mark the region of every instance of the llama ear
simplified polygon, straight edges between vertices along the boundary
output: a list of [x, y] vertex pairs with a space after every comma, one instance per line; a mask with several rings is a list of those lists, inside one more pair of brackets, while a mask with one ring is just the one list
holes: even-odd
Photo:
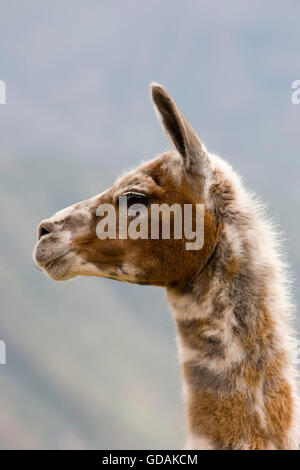
[[152, 97], [159, 116], [163, 126], [171, 142], [175, 148], [183, 158], [185, 167], [187, 171], [195, 171], [199, 172], [203, 166], [207, 166], [208, 159], [205, 148], [189, 122], [181, 112], [172, 98], [164, 88], [164, 87], [158, 84], [151, 84], [152, 93]]

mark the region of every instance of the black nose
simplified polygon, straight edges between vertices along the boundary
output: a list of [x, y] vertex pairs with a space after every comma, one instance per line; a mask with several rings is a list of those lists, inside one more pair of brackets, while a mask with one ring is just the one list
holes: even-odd
[[53, 231], [54, 226], [52, 223], [48, 222], [41, 222], [41, 223], [38, 228], [38, 239], [40, 239], [44, 236], [48, 235], [49, 234]]

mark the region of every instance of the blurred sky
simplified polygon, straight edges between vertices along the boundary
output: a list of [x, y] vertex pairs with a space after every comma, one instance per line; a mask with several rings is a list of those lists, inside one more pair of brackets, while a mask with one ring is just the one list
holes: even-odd
[[143, 1], [137, 0], [35, 1], [0, 0], [0, 45], [1, 51], [0, 78], [7, 83], [7, 108], [0, 111], [1, 146], [8, 151], [37, 152], [42, 156], [52, 150], [68, 152], [86, 159], [96, 158], [116, 167], [135, 163], [160, 151], [163, 138], [157, 127], [149, 101], [149, 83], [156, 80], [166, 86], [185, 110], [209, 148], [228, 156], [242, 170], [258, 175], [266, 164], [272, 164], [293, 179], [294, 171], [288, 172], [284, 165], [288, 154], [288, 161], [299, 169], [297, 156], [298, 142], [299, 107], [291, 104], [291, 82], [299, 77], [300, 33], [299, 23], [300, 5], [298, 1], [277, 2], [256, 0], [249, 2], [231, 1]]
[[[87, 198], [111, 185], [115, 174], [153, 156], [170, 147], [154, 114], [148, 87], [153, 80], [165, 85], [192, 123], [208, 148], [229, 160], [244, 178], [248, 185], [264, 196], [275, 219], [286, 234], [286, 245], [295, 278], [300, 275], [299, 218], [300, 189], [299, 182], [299, 137], [300, 105], [292, 105], [292, 81], [300, 78], [300, 2], [296, 0], [281, 2], [255, 0], [246, 2], [235, 0], [220, 1], [136, 0], [64, 0], [40, 1], [0, 0], [0, 79], [7, 83], [7, 104], [0, 106], [0, 170], [3, 176], [1, 192], [5, 219], [5, 251], [1, 254], [3, 266], [3, 280], [11, 268], [9, 261], [14, 256], [24, 260], [22, 275], [18, 279], [24, 311], [37, 310], [31, 322], [40, 321], [41, 294], [51, 304], [53, 296], [68, 292], [76, 297], [76, 286], [87, 286], [86, 281], [75, 281], [74, 287], [53, 287], [46, 278], [38, 281], [40, 273], [27, 274], [32, 267], [30, 258], [36, 225], [41, 218], [51, 215], [42, 210], [55, 211], [76, 201], [71, 197]], [[140, 317], [149, 319], [149, 312], [143, 302], [143, 291], [110, 283], [108, 298], [115, 296], [116, 306], [109, 306], [116, 311], [123, 306], [126, 294], [132, 312], [138, 304]], [[153, 424], [152, 439], [140, 433], [137, 423], [133, 423], [131, 431], [123, 430], [119, 441], [128, 447], [141, 435], [140, 446], [155, 442], [156, 432]], [[11, 310], [14, 323], [3, 316], [8, 331], [18, 325], [23, 312], [16, 310], [11, 297], [5, 305], [6, 312]], [[26, 448], [26, 429], [21, 426], [22, 419], [18, 415], [12, 429], [18, 429], [19, 441], [15, 441], [16, 431], [12, 431], [11, 446], [18, 442]], [[25, 219], [22, 228], [27, 233], [17, 253], [9, 237], [16, 236], [21, 214]], [[167, 406], [166, 393], [156, 388], [157, 400], [165, 409], [178, 399], [179, 392], [169, 393], [170, 400]], [[165, 436], [175, 427], [169, 412], [165, 419]], [[41, 448], [59, 445], [45, 436], [37, 445]], [[94, 291], [89, 287], [81, 304], [86, 306]], [[7, 382], [3, 389], [7, 398], [15, 388]], [[126, 399], [122, 404], [125, 424], [129, 419]], [[42, 405], [38, 409], [45, 428], [48, 415], [43, 414]], [[112, 433], [120, 425], [118, 408]], [[161, 300], [160, 295], [151, 292], [147, 299]], [[166, 378], [167, 363], [172, 355], [168, 353], [162, 375]], [[42, 358], [42, 344], [47, 338], [47, 330], [38, 347]], [[51, 402], [51, 392], [45, 398], [44, 408]], [[102, 410], [94, 429], [100, 429]], [[17, 229], [12, 236], [9, 232], [10, 223]], [[86, 446], [94, 446], [97, 440], [94, 436]], [[15, 381], [20, 367], [19, 361], [14, 370]], [[152, 357], [150, 337], [147, 360]], [[154, 339], [159, 328], [158, 322], [153, 329]], [[20, 405], [21, 393], [12, 406]], [[87, 426], [83, 412], [79, 421]], [[163, 348], [165, 338], [162, 334], [159, 345]], [[297, 281], [295, 287], [298, 299], [300, 295]], [[67, 394], [76, 388], [70, 383]], [[70, 411], [70, 430], [74, 417]], [[50, 384], [59, 383], [56, 375]], [[95, 281], [88, 280], [90, 286], [96, 286]], [[80, 382], [81, 372], [73, 383]], [[31, 430], [35, 444], [37, 435]], [[141, 392], [141, 407], [145, 398]], [[96, 298], [91, 308], [96, 309]], [[141, 359], [141, 370], [146, 369]], [[112, 422], [109, 413], [106, 422]], [[167, 327], [164, 334], [171, 334]], [[41, 392], [40, 401], [46, 395]]]

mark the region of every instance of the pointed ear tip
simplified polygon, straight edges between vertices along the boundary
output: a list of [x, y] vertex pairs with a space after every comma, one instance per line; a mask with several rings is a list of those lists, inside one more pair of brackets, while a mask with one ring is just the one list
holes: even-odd
[[161, 95], [166, 95], [167, 93], [165, 89], [162, 85], [155, 82], [152, 82], [151, 85], [150, 84], [153, 99], [158, 96]]

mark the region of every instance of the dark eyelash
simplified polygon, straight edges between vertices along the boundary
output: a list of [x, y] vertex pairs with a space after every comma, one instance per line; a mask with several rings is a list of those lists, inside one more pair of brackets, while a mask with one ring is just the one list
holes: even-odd
[[147, 204], [148, 200], [148, 199], [147, 195], [140, 193], [127, 193], [123, 195], [127, 197], [127, 203], [128, 205], [139, 204]]

